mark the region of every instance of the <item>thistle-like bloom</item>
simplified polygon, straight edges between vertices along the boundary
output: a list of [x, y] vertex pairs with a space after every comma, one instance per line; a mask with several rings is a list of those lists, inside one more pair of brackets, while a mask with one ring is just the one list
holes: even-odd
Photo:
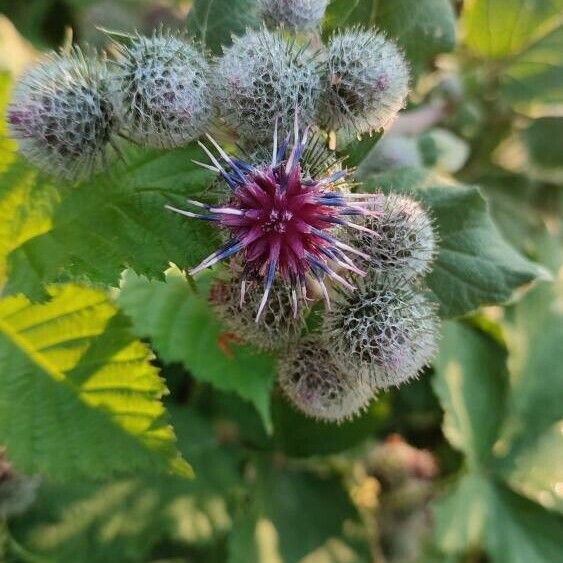
[[213, 222], [227, 230], [230, 236], [227, 242], [190, 272], [192, 275], [234, 255], [240, 256], [242, 268], [241, 302], [244, 302], [246, 280], [258, 278], [264, 280], [264, 293], [259, 305], [256, 320], [258, 321], [266, 305], [273, 282], [278, 276], [290, 286], [291, 299], [296, 315], [300, 303], [306, 301], [306, 282], [308, 276], [318, 281], [328, 302], [329, 296], [323, 280], [326, 276], [351, 291], [355, 287], [336, 268], [361, 275], [365, 274], [353, 264], [349, 254], [359, 255], [367, 259], [367, 255], [333, 237], [333, 231], [340, 226], [369, 231], [366, 227], [355, 225], [347, 217], [373, 213], [367, 209], [372, 196], [368, 194], [348, 194], [333, 190], [335, 186], [347, 173], [341, 170], [320, 179], [306, 178], [301, 172], [300, 159], [307, 145], [307, 131], [302, 138], [296, 125], [294, 145], [290, 148], [289, 137], [278, 148], [277, 127], [274, 139], [271, 163], [257, 167], [229, 156], [209, 137], [223, 161], [224, 165], [202, 144], [213, 165], [199, 164], [219, 173], [230, 188], [230, 198], [227, 204], [220, 206], [210, 206], [195, 201], [188, 202], [200, 212], [189, 211], [166, 206], [171, 210], [187, 216]]

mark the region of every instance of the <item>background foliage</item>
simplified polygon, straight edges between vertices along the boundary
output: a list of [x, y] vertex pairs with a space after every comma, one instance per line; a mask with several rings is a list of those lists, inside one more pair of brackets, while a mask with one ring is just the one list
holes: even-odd
[[[211, 251], [217, 241], [205, 225], [165, 214], [162, 205], [196, 195], [204, 200], [212, 177], [190, 161], [204, 159], [196, 146], [165, 152], [127, 148], [126, 161], [75, 187], [40, 176], [17, 156], [2, 119], [0, 133], [0, 439], [16, 472], [42, 476], [37, 499], [26, 512], [6, 519], [0, 509], [0, 557], [1, 561], [112, 562], [160, 561], [345, 563], [375, 561], [550, 563], [560, 560], [563, 525], [563, 290], [561, 237], [563, 106], [563, 2], [556, 0], [332, 0], [322, 34], [345, 25], [377, 25], [399, 41], [414, 73], [409, 107], [389, 132], [355, 144], [350, 155], [367, 190], [408, 191], [431, 208], [440, 237], [440, 254], [428, 282], [445, 321], [440, 351], [433, 367], [414, 384], [382, 394], [359, 419], [337, 426], [313, 422], [294, 411], [274, 388], [275, 358], [229, 341], [207, 305], [207, 277], [187, 282], [181, 271]], [[159, 23], [187, 29], [215, 53], [235, 34], [258, 24], [254, 0], [207, 0], [155, 2], [148, 0], [35, 0], [28, 2], [0, 1], [0, 104], [5, 108], [12, 81], [37, 51], [62, 44], [66, 26], [72, 26], [78, 41], [103, 42], [95, 27], [150, 30]], [[9, 494], [0, 471], [0, 507]], [[398, 140], [410, 149], [394, 154], [389, 147]]]

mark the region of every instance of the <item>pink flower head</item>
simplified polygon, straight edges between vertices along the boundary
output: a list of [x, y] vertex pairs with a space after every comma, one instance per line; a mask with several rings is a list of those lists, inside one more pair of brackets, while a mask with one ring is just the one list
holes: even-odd
[[331, 232], [338, 226], [373, 232], [351, 222], [346, 217], [373, 213], [369, 208], [372, 197], [368, 194], [348, 194], [330, 189], [347, 174], [343, 170], [320, 179], [308, 179], [303, 176], [300, 164], [300, 159], [307, 145], [307, 130], [301, 138], [297, 126], [292, 148], [288, 137], [278, 148], [277, 129], [274, 138], [271, 164], [257, 167], [227, 155], [212, 138], [208, 136], [224, 164], [200, 143], [214, 165], [199, 164], [220, 174], [231, 189], [231, 196], [227, 205], [216, 207], [189, 200], [189, 204], [204, 211], [198, 213], [166, 206], [171, 210], [190, 217], [215, 222], [231, 233], [228, 242], [190, 271], [192, 275], [234, 255], [240, 256], [243, 267], [241, 303], [244, 303], [245, 281], [257, 277], [264, 280], [264, 294], [258, 310], [256, 320], [260, 319], [275, 277], [279, 276], [290, 285], [295, 312], [300, 300], [306, 301], [306, 278], [311, 276], [318, 281], [328, 303], [328, 293], [323, 281], [326, 276], [350, 290], [354, 289], [353, 285], [333, 268], [365, 275], [354, 264], [347, 254], [356, 254], [369, 259], [365, 254], [336, 239]]

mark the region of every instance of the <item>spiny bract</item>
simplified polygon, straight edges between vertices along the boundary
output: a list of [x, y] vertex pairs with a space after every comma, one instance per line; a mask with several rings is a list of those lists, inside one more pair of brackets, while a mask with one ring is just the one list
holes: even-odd
[[279, 277], [290, 286], [293, 307], [297, 314], [300, 303], [307, 303], [306, 283], [308, 277], [317, 280], [328, 302], [329, 296], [323, 281], [325, 276], [349, 289], [354, 289], [353, 285], [332, 268], [336, 267], [361, 275], [365, 274], [356, 267], [346, 253], [356, 254], [368, 259], [367, 255], [336, 239], [332, 234], [337, 227], [364, 229], [346, 218], [372, 212], [367, 209], [372, 198], [369, 194], [351, 194], [338, 190], [338, 183], [347, 173], [341, 170], [319, 179], [303, 178], [300, 160], [307, 146], [307, 132], [301, 137], [296, 123], [294, 142], [290, 149], [289, 137], [278, 146], [277, 131], [274, 135], [271, 161], [268, 165], [256, 166], [231, 157], [209, 136], [223, 164], [202, 144], [214, 166], [202, 165], [220, 174], [230, 188], [230, 199], [225, 205], [211, 206], [191, 200], [187, 201], [197, 212], [166, 206], [171, 210], [186, 216], [216, 223], [230, 234], [229, 240], [189, 273], [194, 274], [232, 256], [238, 256], [242, 267], [241, 278], [241, 298], [244, 303], [246, 281], [259, 279], [264, 282], [264, 293], [259, 305], [256, 320], [260, 319], [275, 279]]
[[262, 288], [259, 282], [249, 283], [245, 295], [245, 303], [241, 303], [241, 282], [234, 278], [227, 281], [218, 281], [211, 287], [210, 302], [212, 307], [223, 324], [238, 337], [260, 350], [271, 351], [285, 348], [298, 340], [305, 325], [305, 320], [301, 311], [295, 313], [291, 299], [291, 290], [280, 282], [274, 283], [267, 303], [263, 313], [263, 323], [259, 324], [255, 323], [255, 314], [262, 298]]
[[159, 31], [154, 33], [152, 37], [136, 36], [126, 44], [115, 44], [118, 55], [113, 83], [117, 102], [116, 104], [124, 132], [136, 142], [160, 148], [171, 148], [186, 144], [201, 134], [212, 114], [211, 94], [208, 81], [209, 66], [205, 58], [194, 45], [171, 33]]
[[385, 388], [398, 385], [416, 377], [431, 359], [436, 349], [439, 321], [435, 313], [435, 309], [426, 298], [405, 284], [397, 285], [396, 280], [382, 278], [363, 281], [356, 292], [341, 295], [333, 310], [326, 315], [323, 330], [335, 363], [345, 371], [358, 374], [359, 381], [364, 379], [377, 388]]
[[328, 2], [328, 0], [260, 0], [260, 8], [261, 14], [268, 25], [276, 26], [280, 25], [292, 31], [306, 31], [313, 30], [319, 27], [323, 19]]
[[327, 67], [322, 96], [320, 117], [322, 122], [330, 129], [342, 129], [360, 134], [377, 130], [388, 125], [404, 105], [408, 92], [409, 72], [407, 64], [402, 54], [394, 43], [378, 31], [353, 30], [338, 32], [332, 37], [328, 46]]
[[214, 90], [217, 108], [227, 124], [248, 144], [253, 146], [271, 141], [274, 125], [278, 121], [280, 132], [284, 134], [291, 132], [297, 109], [301, 123], [310, 124], [315, 119], [320, 91], [320, 78], [318, 62], [310, 50], [284, 38], [282, 34], [263, 30], [249, 31], [246, 35], [234, 39], [233, 45], [225, 50], [216, 67]]
[[45, 172], [71, 180], [86, 177], [96, 171], [105, 163], [108, 145], [111, 141], [115, 123], [115, 112], [108, 93], [107, 84], [107, 72], [105, 64], [97, 59], [87, 60], [78, 48], [74, 48], [68, 54], [54, 53], [46, 56], [24, 74], [16, 85], [7, 112], [7, 120], [12, 138], [17, 140], [22, 155]]
[[429, 270], [436, 251], [436, 238], [431, 218], [419, 203], [408, 197], [392, 194], [382, 197], [381, 203], [376, 204], [377, 215], [367, 215], [359, 219], [358, 223], [374, 231], [375, 235], [360, 231], [347, 231], [344, 237], [345, 242], [369, 255], [370, 266], [375, 272], [408, 280], [412, 280], [421, 276]]
[[367, 381], [363, 381], [336, 366], [323, 341], [314, 336], [310, 336], [302, 341], [280, 360], [278, 370], [278, 382], [285, 395], [307, 416], [327, 421], [341, 422], [358, 414], [369, 404], [374, 395], [374, 391]]

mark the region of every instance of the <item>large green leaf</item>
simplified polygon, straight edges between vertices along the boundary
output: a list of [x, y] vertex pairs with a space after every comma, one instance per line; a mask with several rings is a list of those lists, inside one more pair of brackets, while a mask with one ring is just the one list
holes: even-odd
[[[228, 563], [246, 563], [251, 561], [257, 563], [315, 561], [314, 553], [341, 538], [346, 521], [354, 521], [357, 517], [355, 510], [341, 484], [333, 478], [323, 479], [308, 473], [289, 470], [281, 470], [265, 462], [259, 462], [256, 483], [248, 506], [241, 511], [229, 540], [230, 555]], [[352, 561], [368, 560], [353, 555]]]
[[474, 51], [484, 56], [494, 58], [504, 57], [520, 52], [533, 41], [555, 27], [559, 22], [563, 8], [563, 0], [472, 0], [465, 3], [463, 14], [462, 23], [465, 30], [465, 43]]
[[440, 305], [440, 312], [443, 317], [453, 317], [463, 315], [483, 305], [503, 303], [510, 299], [518, 288], [548, 274], [544, 269], [523, 257], [510, 246], [501, 236], [489, 215], [487, 204], [476, 187], [468, 186], [436, 185], [432, 177], [416, 169], [398, 169], [388, 174], [378, 174], [367, 180], [362, 189], [369, 191], [378, 189], [404, 191], [411, 194], [427, 206], [435, 220], [439, 239], [439, 252], [431, 273], [428, 277], [428, 283]]
[[549, 513], [541, 507], [517, 495], [503, 486], [482, 476], [469, 474], [444, 498], [435, 507], [436, 526], [435, 535], [439, 547], [447, 553], [461, 553], [484, 544], [494, 563], [552, 563], [560, 558], [560, 543], [563, 518]]
[[563, 21], [557, 27], [513, 58], [510, 63], [500, 74], [503, 94], [515, 106], [538, 104], [558, 106], [563, 102]]
[[466, 32], [466, 43], [475, 52], [484, 57], [501, 60], [501, 64], [497, 69], [503, 93], [511, 103], [520, 105], [533, 103], [560, 104], [563, 100], [563, 0], [475, 0], [466, 3], [462, 22]]
[[187, 19], [187, 27], [189, 32], [215, 54], [221, 54], [221, 46], [227, 46], [231, 44], [231, 34], [242, 34], [247, 28], [257, 26], [259, 22], [257, 15], [258, 0], [194, 0]]
[[[208, 225], [176, 216], [163, 208], [168, 201], [181, 204], [185, 196], [201, 192], [209, 182], [211, 175], [190, 161], [204, 158], [197, 147], [191, 146], [176, 151], [165, 152], [130, 150], [125, 162], [87, 182], [74, 186], [60, 186], [61, 201], [54, 211], [50, 228], [14, 250], [8, 258], [8, 291], [25, 293], [33, 297], [41, 297], [43, 284], [60, 279], [61, 275], [107, 284], [116, 284], [124, 267], [130, 267], [138, 273], [159, 278], [171, 260], [181, 266], [195, 263], [210, 252], [215, 242], [214, 234]], [[1, 180], [9, 187], [13, 177], [9, 175]], [[22, 207], [19, 214], [30, 214], [26, 208]]]
[[434, 364], [436, 373], [432, 384], [445, 411], [444, 424], [444, 432], [452, 445], [463, 451], [470, 466], [476, 468], [486, 463], [490, 456], [492, 447], [497, 437], [503, 417], [506, 380], [505, 375], [505, 352], [498, 344], [482, 334], [460, 323], [446, 322], [443, 326], [443, 336], [439, 354]]
[[507, 323], [505, 332], [510, 351], [509, 360], [512, 382], [508, 413], [498, 450], [501, 470], [514, 488], [545, 506], [563, 512], [563, 496], [560, 489], [563, 478], [563, 412], [560, 399], [563, 395], [563, 379], [560, 374], [563, 363], [563, 313], [558, 304], [563, 298], [563, 280], [559, 278], [556, 284], [542, 284], [529, 293], [514, 309], [512, 322]]
[[66, 479], [83, 476], [97, 477], [138, 470], [173, 470], [188, 476], [190, 469], [176, 451], [173, 431], [167, 422], [166, 413], [160, 400], [166, 389], [156, 370], [150, 363], [150, 351], [131, 335], [128, 322], [109, 301], [105, 293], [71, 284], [49, 287], [50, 302], [36, 306], [20, 295], [0, 300], [0, 443], [5, 444], [15, 465], [25, 471], [43, 473], [55, 479]]
[[246, 346], [231, 345], [226, 348], [221, 345], [222, 328], [207, 303], [205, 291], [197, 295], [177, 268], [167, 272], [166, 282], [150, 281], [131, 272], [126, 273], [122, 282], [118, 303], [132, 319], [134, 331], [140, 337], [150, 337], [160, 356], [167, 362], [181, 362], [198, 379], [212, 384], [221, 390], [235, 392], [255, 405], [269, 429], [271, 425], [269, 406], [275, 368], [273, 357], [257, 352]]
[[179, 448], [196, 470], [196, 478], [192, 480], [181, 479], [173, 476], [144, 477], [140, 476], [100, 484], [72, 482], [63, 485], [47, 483], [41, 488], [39, 498], [23, 521], [17, 521], [10, 527], [16, 539], [29, 551], [54, 561], [71, 561], [75, 563], [117, 563], [149, 561], [152, 548], [160, 541], [174, 542], [184, 553], [189, 546], [206, 545], [223, 537], [231, 528], [230, 502], [242, 482], [238, 469], [239, 458], [234, 451], [218, 442], [210, 425], [191, 409], [177, 407], [171, 410], [172, 420], [179, 436]]

